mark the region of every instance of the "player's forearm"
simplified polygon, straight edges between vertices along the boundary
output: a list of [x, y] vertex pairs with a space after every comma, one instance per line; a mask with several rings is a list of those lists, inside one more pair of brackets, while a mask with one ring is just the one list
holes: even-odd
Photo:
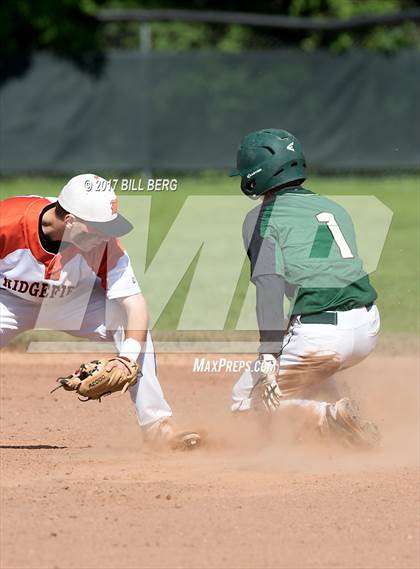
[[269, 354], [279, 354], [281, 350], [284, 334], [283, 326], [284, 322], [283, 302], [285, 287], [284, 279], [277, 275], [262, 275], [255, 278], [254, 281], [256, 288], [256, 310], [258, 323], [260, 334], [260, 343], [259, 352]]
[[124, 309], [126, 314], [125, 340], [122, 352], [125, 356], [125, 352], [129, 352], [131, 353], [131, 359], [136, 359], [137, 356], [146, 340], [149, 320], [147, 304], [142, 294], [138, 294], [122, 299], [120, 302]]

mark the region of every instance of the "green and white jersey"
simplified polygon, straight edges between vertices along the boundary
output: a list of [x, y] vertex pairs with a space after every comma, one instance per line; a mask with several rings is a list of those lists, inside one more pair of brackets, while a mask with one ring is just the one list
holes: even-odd
[[275, 274], [283, 278], [296, 291], [291, 314], [307, 314], [321, 312], [327, 310], [348, 310], [368, 305], [376, 299], [377, 295], [363, 269], [362, 261], [358, 255], [353, 223], [345, 209], [332, 200], [300, 187], [289, 187], [264, 200], [263, 204], [249, 212], [244, 222], [243, 229], [244, 244], [251, 261], [251, 280], [261, 275]]

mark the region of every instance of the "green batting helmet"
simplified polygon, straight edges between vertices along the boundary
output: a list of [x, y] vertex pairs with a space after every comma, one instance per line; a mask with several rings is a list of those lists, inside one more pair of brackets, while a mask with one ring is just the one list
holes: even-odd
[[275, 129], [264, 129], [246, 135], [239, 146], [237, 154], [237, 168], [231, 171], [230, 176], [241, 176], [241, 188], [244, 194], [253, 199], [257, 199], [258, 197], [276, 187], [295, 180], [304, 180], [306, 163], [300, 142], [295, 136], [285, 130]]

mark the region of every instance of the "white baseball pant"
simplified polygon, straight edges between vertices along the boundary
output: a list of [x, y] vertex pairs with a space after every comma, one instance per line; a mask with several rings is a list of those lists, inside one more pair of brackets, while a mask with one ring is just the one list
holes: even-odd
[[[378, 308], [374, 305], [368, 310], [364, 308], [359, 308], [347, 311], [337, 312], [337, 324], [313, 324], [301, 323], [299, 316], [295, 318], [284, 338], [282, 350], [279, 359], [280, 370], [279, 375], [279, 384], [281, 389], [282, 376], [286, 377], [289, 369], [302, 363], [302, 359], [309, 354], [316, 354], [322, 356], [335, 356], [338, 360], [338, 367], [336, 371], [350, 367], [358, 363], [371, 353], [377, 343], [380, 326], [380, 318]], [[253, 390], [261, 377], [260, 373], [253, 371], [245, 371], [233, 387], [232, 396], [232, 411], [247, 411], [253, 406]], [[317, 388], [327, 388], [330, 400], [338, 400], [339, 396], [336, 386], [335, 377], [326, 371], [325, 376], [319, 384], [310, 389], [295, 390], [292, 397], [285, 397], [284, 405], [308, 406], [313, 404], [312, 400], [316, 398]]]

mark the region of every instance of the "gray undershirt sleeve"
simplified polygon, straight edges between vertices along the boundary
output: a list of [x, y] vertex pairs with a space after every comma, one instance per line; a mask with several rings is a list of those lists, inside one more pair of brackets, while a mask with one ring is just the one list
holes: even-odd
[[283, 304], [285, 289], [285, 281], [281, 276], [272, 274], [266, 274], [254, 277], [253, 281], [256, 287], [256, 311], [260, 335], [260, 343], [259, 352], [264, 353], [279, 354], [281, 350], [284, 334], [284, 315]]

